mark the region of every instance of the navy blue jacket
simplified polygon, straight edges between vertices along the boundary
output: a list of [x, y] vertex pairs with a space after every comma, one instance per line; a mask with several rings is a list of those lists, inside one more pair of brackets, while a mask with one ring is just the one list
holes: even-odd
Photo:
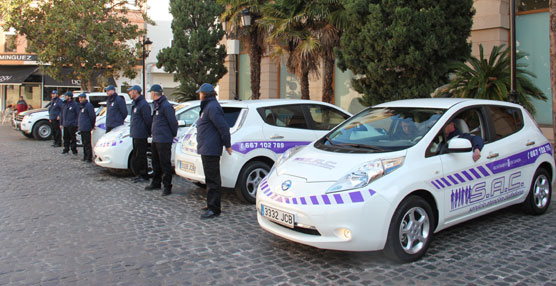
[[225, 119], [223, 110], [214, 96], [206, 98], [201, 102], [201, 107], [200, 116], [197, 122], [197, 152], [202, 155], [211, 156], [222, 156], [223, 145], [227, 148], [231, 146], [231, 138], [229, 130], [230, 129]]
[[479, 136], [477, 136], [467, 133], [463, 133], [456, 129], [457, 130], [455, 130], [449, 134], [447, 140], [449, 140], [452, 138], [457, 137], [466, 139], [470, 141], [472, 145], [472, 150], [473, 150], [477, 149], [482, 150], [484, 143], [483, 139]]
[[163, 96], [154, 102], [154, 113], [152, 123], [152, 142], [159, 143], [173, 143], [173, 139], [177, 134], [178, 125], [177, 120], [175, 116], [175, 111], [171, 104], [167, 100], [165, 96]]
[[72, 99], [71, 101], [66, 102], [62, 110], [62, 112], [60, 118], [63, 127], [78, 126], [78, 122], [79, 112], [80, 110], [79, 105], [76, 101]]
[[96, 116], [93, 105], [87, 101], [85, 101], [80, 103], [81, 107], [81, 109], [79, 115], [78, 130], [81, 131], [86, 131], [84, 132], [90, 131], [94, 128], [96, 120]]
[[59, 97], [55, 97], [55, 98], [51, 100], [51, 103], [48, 110], [49, 112], [49, 119], [52, 120], [57, 120], [60, 115], [62, 111], [64, 104], [64, 103]]
[[132, 109], [130, 129], [130, 135], [132, 138], [143, 139], [149, 138], [151, 134], [152, 122], [152, 113], [151, 108], [143, 96], [142, 95], [133, 100]]
[[107, 103], [106, 124], [107, 128], [114, 128], [123, 124], [128, 114], [126, 106], [125, 100], [120, 97], [115, 93], [113, 95], [108, 97]]

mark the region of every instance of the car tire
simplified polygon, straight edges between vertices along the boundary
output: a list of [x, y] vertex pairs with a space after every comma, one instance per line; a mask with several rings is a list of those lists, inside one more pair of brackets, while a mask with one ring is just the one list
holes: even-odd
[[418, 260], [425, 254], [432, 240], [435, 223], [435, 218], [430, 204], [424, 199], [418, 196], [413, 195], [404, 199], [399, 205], [394, 213], [390, 223], [387, 240], [384, 250], [385, 255], [389, 258], [397, 262], [406, 263]]
[[542, 168], [537, 170], [533, 178], [529, 192], [526, 199], [522, 205], [524, 211], [529, 214], [536, 215], [540, 215], [546, 212], [550, 204], [552, 191], [552, 187], [549, 172]]
[[242, 201], [253, 204], [256, 202], [256, 194], [257, 188], [260, 182], [270, 171], [270, 166], [263, 162], [259, 161], [253, 161], [248, 163], [243, 167], [238, 178], [235, 190], [237, 195]]
[[28, 134], [22, 131], [21, 133], [26, 137], [29, 138], [34, 138], [33, 134]]
[[[152, 153], [150, 149], [151, 148], [147, 148], [147, 156], [146, 154], [147, 162], [147, 175], [148, 177], [152, 177], [154, 173], [154, 171], [152, 167]], [[128, 169], [131, 174], [134, 175], [136, 174], [136, 171], [132, 161], [132, 159], [134, 155], [134, 151], [132, 150], [128, 160]]]
[[47, 140], [51, 138], [52, 132], [50, 123], [47, 121], [40, 121], [36, 123], [35, 123], [32, 129], [32, 135], [35, 139], [40, 140]]

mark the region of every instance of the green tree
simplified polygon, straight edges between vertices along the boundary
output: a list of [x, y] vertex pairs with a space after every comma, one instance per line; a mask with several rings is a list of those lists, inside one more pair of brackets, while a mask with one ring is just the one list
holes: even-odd
[[[455, 73], [455, 77], [448, 85], [443, 95], [447, 96], [509, 101], [509, 94], [511, 89], [510, 82], [510, 64], [509, 49], [505, 49], [504, 46], [494, 46], [488, 59], [484, 58], [483, 46], [480, 44], [480, 54], [479, 58], [472, 56], [468, 59], [467, 63], [461, 62], [454, 62], [451, 66]], [[535, 109], [530, 100], [531, 98], [546, 101], [547, 97], [531, 81], [529, 77], [535, 78], [535, 75], [525, 69], [528, 64], [518, 63], [516, 67], [516, 86], [518, 95], [517, 101], [534, 115]], [[517, 61], [527, 55], [522, 52], [516, 54]]]
[[[48, 74], [57, 79], [62, 79], [62, 67], [72, 67], [72, 72], [69, 76], [73, 78], [79, 78], [83, 89], [92, 90], [95, 75], [104, 70], [104, 78], [112, 76], [117, 78], [121, 71], [126, 77], [135, 78], [138, 55], [141, 53], [140, 46], [127, 43], [136, 40], [145, 32], [126, 17], [130, 11], [128, 1], [120, 0], [67, 0], [45, 1], [21, 0], [0, 1], [0, 16], [3, 21], [4, 28], [14, 27], [20, 35], [24, 35], [29, 43], [29, 51], [36, 53], [39, 61], [45, 64], [45, 70]], [[146, 0], [139, 0], [134, 2], [141, 12]], [[144, 20], [149, 21], [145, 13], [141, 13]]]
[[[267, 1], [263, 0], [216, 0], [221, 4], [227, 7], [220, 17], [221, 22], [228, 22], [229, 24], [227, 28], [230, 34], [236, 33], [240, 36], [243, 36], [248, 44], [249, 48], [250, 64], [250, 76], [252, 99], [260, 99], [260, 85], [261, 59], [265, 46], [264, 42], [265, 34], [265, 29], [256, 21], [261, 18], [261, 9]], [[242, 15], [248, 11], [252, 18], [252, 22], [250, 26], [243, 28], [248, 30], [246, 35], [239, 33], [239, 30], [242, 25]]]
[[296, 75], [300, 81], [302, 99], [309, 99], [309, 73], [320, 76], [319, 72], [321, 47], [319, 40], [314, 30], [316, 24], [314, 18], [310, 17], [306, 12], [306, 2], [302, 0], [276, 0], [267, 4], [263, 9], [263, 18], [259, 21], [268, 31], [267, 41], [271, 46], [273, 50], [270, 55], [275, 59], [279, 61], [285, 58], [285, 63], [288, 70]]
[[180, 90], [178, 94], [183, 100], [195, 98], [195, 92], [201, 84], [206, 82], [215, 85], [218, 81], [227, 71], [223, 63], [226, 56], [225, 47], [218, 44], [225, 33], [217, 22], [217, 18], [223, 11], [223, 7], [213, 0], [170, 0], [170, 12], [173, 16], [172, 25], [173, 39], [170, 47], [162, 49], [157, 56], [157, 67], [163, 67], [166, 72], [175, 72], [174, 78], [180, 82]]
[[470, 44], [466, 41], [470, 35], [473, 14], [473, 0], [421, 0], [417, 1], [391, 0], [342, 0], [350, 21], [341, 38], [341, 49], [337, 49], [338, 65], [343, 70], [351, 69], [357, 77], [352, 82], [354, 89], [365, 96], [360, 100], [363, 105], [371, 105], [390, 100], [420, 97], [427, 97], [436, 88], [447, 82], [448, 62], [455, 60], [463, 61], [470, 55]]

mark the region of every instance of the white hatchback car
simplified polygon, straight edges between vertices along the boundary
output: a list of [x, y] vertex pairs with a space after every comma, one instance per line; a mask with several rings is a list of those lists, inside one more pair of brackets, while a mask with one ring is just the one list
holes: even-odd
[[[514, 204], [520, 204], [528, 213], [541, 214], [547, 210], [551, 199], [551, 189], [554, 178], [554, 166], [553, 149], [528, 112], [519, 105], [496, 101], [439, 98], [396, 101], [368, 108], [348, 120], [317, 141], [305, 147], [291, 150], [283, 155], [266, 178], [261, 182], [257, 195], [258, 222], [262, 228], [283, 238], [320, 248], [353, 251], [383, 250], [388, 257], [403, 262], [418, 260], [426, 251], [434, 233], [459, 223]], [[448, 141], [444, 134], [445, 126], [452, 122], [460, 132], [482, 137], [484, 141], [480, 159], [473, 161], [470, 140], [456, 137]]]
[[[130, 162], [132, 156], [133, 146], [133, 141], [130, 135], [130, 124], [128, 119], [124, 124], [115, 128], [100, 138], [94, 147], [95, 158], [94, 162], [99, 166], [114, 170], [128, 170], [134, 173], [133, 166]], [[173, 156], [178, 138], [186, 133], [189, 128], [197, 119], [199, 115], [200, 105], [200, 101], [191, 101], [174, 105], [177, 120], [179, 125], [178, 134], [172, 146], [172, 156]], [[147, 158], [149, 162], [148, 167], [148, 174], [152, 175], [152, 167], [150, 153], [150, 149], [147, 152]], [[152, 101], [148, 103], [152, 105]]]
[[[260, 181], [265, 177], [280, 154], [293, 147], [308, 144], [325, 134], [331, 129], [348, 118], [350, 114], [331, 104], [308, 100], [256, 100], [221, 102], [225, 117], [230, 127], [231, 141], [233, 152], [231, 156], [224, 151], [221, 160], [221, 170], [222, 188], [235, 188], [239, 197], [247, 202], [254, 203], [257, 188]], [[192, 128], [180, 141], [181, 146], [176, 147], [175, 161], [175, 168], [176, 174], [191, 181], [205, 184], [205, 178], [201, 158], [197, 151], [196, 128]]]

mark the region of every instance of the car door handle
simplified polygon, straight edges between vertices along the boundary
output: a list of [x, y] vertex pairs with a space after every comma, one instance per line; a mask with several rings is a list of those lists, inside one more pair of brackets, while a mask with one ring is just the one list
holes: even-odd
[[530, 141], [532, 142], [528, 142], [526, 145], [526, 146], [530, 146], [535, 144], [535, 141]]
[[489, 159], [495, 158], [499, 156], [499, 153], [493, 153], [495, 154], [491, 154], [486, 158]]
[[272, 139], [282, 139], [285, 137], [280, 135], [275, 135], [269, 138]]

